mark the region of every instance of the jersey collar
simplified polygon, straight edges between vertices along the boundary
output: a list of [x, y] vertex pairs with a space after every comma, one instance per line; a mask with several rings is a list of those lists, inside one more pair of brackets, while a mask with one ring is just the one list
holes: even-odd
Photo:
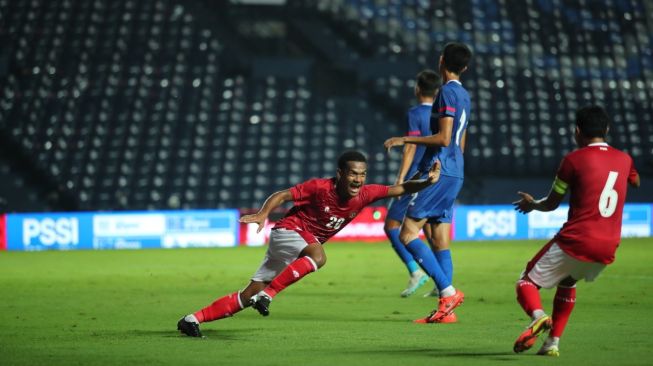
[[456, 79], [452, 80], [449, 80], [446, 84], [453, 82], [458, 83], [456, 84], [462, 85], [462, 84], [459, 80], [455, 80]]
[[596, 143], [589, 144], [587, 145], [588, 147], [593, 146], [605, 146], [605, 147], [609, 146], [607, 142], [598, 142]]

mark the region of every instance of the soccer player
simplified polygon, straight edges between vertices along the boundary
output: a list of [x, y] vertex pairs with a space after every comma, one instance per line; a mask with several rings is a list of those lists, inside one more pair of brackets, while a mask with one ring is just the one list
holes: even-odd
[[198, 324], [231, 316], [248, 306], [252, 306], [263, 316], [268, 316], [271, 300], [281, 291], [310, 273], [320, 269], [326, 262], [326, 256], [322, 245], [351, 221], [367, 205], [380, 199], [414, 193], [431, 185], [439, 179], [440, 163], [434, 164], [424, 179], [407, 181], [401, 184], [390, 186], [370, 184], [365, 186], [367, 165], [365, 156], [358, 151], [344, 152], [339, 158], [336, 177], [310, 180], [270, 195], [257, 213], [243, 216], [241, 222], [258, 224], [258, 231], [262, 229], [270, 212], [285, 202], [293, 201], [295, 205], [272, 229], [268, 250], [262, 263], [245, 289], [224, 296], [202, 309], [179, 320], [177, 329], [188, 336], [202, 337]]
[[[411, 195], [404, 195], [396, 199], [392, 200], [388, 208], [384, 229], [395, 251], [406, 266], [410, 275], [407, 287], [400, 293], [402, 297], [410, 296], [420, 287], [428, 281], [428, 277], [420, 268], [399, 238], [400, 228], [411, 199]], [[432, 106], [439, 82], [439, 75], [431, 70], [423, 70], [416, 76], [415, 95], [420, 104], [410, 109], [407, 115], [408, 123], [407, 136], [430, 136], [430, 118]], [[412, 144], [405, 144], [403, 152], [402, 160], [395, 184], [401, 184], [408, 178], [413, 177], [417, 172], [418, 165], [424, 153], [425, 147]]]
[[[570, 207], [567, 221], [556, 235], [528, 263], [516, 286], [517, 300], [532, 321], [527, 328], [517, 339], [513, 350], [518, 353], [530, 349], [535, 343], [538, 336], [550, 329], [550, 333], [537, 355], [559, 356], [559, 341], [576, 301], [576, 282], [582, 280], [593, 281], [607, 265], [614, 261], [615, 253], [620, 241], [623, 208], [628, 186], [639, 187], [640, 178], [629, 155], [609, 146], [606, 141], [610, 118], [600, 106], [588, 106], [576, 111], [575, 139], [579, 148], [563, 158], [552, 187], [547, 197], [537, 200], [527, 193], [519, 192], [521, 199], [513, 203], [519, 212], [528, 213], [534, 210], [551, 211], [557, 208], [566, 193], [570, 191]], [[552, 316], [546, 315], [541, 304], [539, 289], [558, 287], [554, 298]]]
[[[450, 250], [450, 234], [454, 202], [462, 186], [464, 165], [463, 154], [466, 138], [466, 129], [470, 114], [470, 97], [460, 81], [461, 74], [466, 71], [472, 55], [470, 49], [462, 43], [449, 43], [444, 48], [439, 61], [439, 70], [442, 80], [442, 85], [436, 97], [431, 116], [431, 136], [413, 136], [393, 137], [385, 141], [384, 146], [388, 149], [406, 144], [423, 145], [427, 147], [418, 169], [424, 174], [436, 159], [441, 163], [441, 177], [438, 183], [422, 191], [413, 198], [407, 210], [400, 232], [400, 240], [435, 283], [440, 292], [438, 307], [427, 317], [415, 321], [419, 323], [449, 323], [457, 321], [457, 316], [452, 311], [464, 301], [464, 293], [454, 288], [452, 284], [453, 267]], [[429, 241], [435, 246], [435, 256], [418, 237], [419, 231], [427, 225], [429, 229], [424, 231], [431, 236]]]

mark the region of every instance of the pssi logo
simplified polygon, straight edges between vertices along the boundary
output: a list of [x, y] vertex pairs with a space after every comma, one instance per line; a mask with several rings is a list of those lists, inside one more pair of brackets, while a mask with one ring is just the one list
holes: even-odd
[[37, 244], [49, 246], [56, 244], [63, 245], [75, 245], [79, 244], [79, 223], [77, 218], [60, 218], [56, 219], [50, 218], [39, 219], [31, 218], [27, 218], [23, 220], [23, 245], [27, 246], [32, 244], [33, 239], [38, 239]]
[[483, 237], [508, 236], [512, 236], [516, 235], [517, 229], [517, 216], [515, 211], [509, 210], [470, 210], [467, 215], [467, 234], [470, 238], [476, 236], [479, 229]]

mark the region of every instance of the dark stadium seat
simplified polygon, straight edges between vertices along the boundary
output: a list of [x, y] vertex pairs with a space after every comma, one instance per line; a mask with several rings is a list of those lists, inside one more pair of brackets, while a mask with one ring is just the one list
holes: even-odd
[[[472, 97], [472, 114], [467, 142], [466, 172], [473, 179], [503, 175], [551, 177], [561, 157], [573, 148], [573, 110], [588, 103], [602, 103], [615, 119], [610, 143], [631, 153], [644, 173], [653, 170], [653, 10], [644, 0], [559, 1], [515, 0], [479, 1], [319, 0], [315, 2], [288, 0], [288, 9], [305, 16], [303, 27], [287, 22], [290, 46], [282, 47], [284, 57], [308, 58], [316, 67], [271, 75], [252, 71], [252, 59], [269, 57], [239, 39], [237, 24], [216, 11], [239, 6], [198, 1], [180, 2], [172, 0], [63, 1], [0, 0], [0, 43], [10, 51], [5, 76], [0, 51], [0, 131], [30, 156], [34, 166], [71, 196], [74, 209], [93, 210], [234, 207], [258, 207], [268, 194], [310, 177], [332, 175], [336, 169], [335, 159], [342, 150], [356, 148], [366, 152], [371, 163], [369, 181], [393, 183], [400, 163], [400, 148], [388, 156], [381, 145], [387, 137], [405, 134], [405, 112], [413, 103], [414, 76], [421, 67], [437, 68], [437, 54], [445, 43], [452, 40], [467, 42], [476, 54], [463, 80]], [[334, 50], [316, 47], [314, 38], [302, 45], [300, 33], [312, 27], [325, 27]], [[320, 22], [311, 23], [311, 16], [319, 16]], [[339, 59], [337, 67], [328, 63]]]

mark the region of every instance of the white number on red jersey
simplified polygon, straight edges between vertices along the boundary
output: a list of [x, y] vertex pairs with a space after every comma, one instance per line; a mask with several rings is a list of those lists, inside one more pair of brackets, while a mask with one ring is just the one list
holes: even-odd
[[614, 188], [618, 175], [618, 172], [610, 171], [606, 182], [600, 197], [598, 206], [601, 216], [607, 218], [613, 215], [616, 209], [618, 200], [618, 192]]
[[333, 216], [331, 216], [328, 223], [326, 225], [327, 228], [331, 228], [337, 230], [338, 230], [345, 220], [344, 218], [340, 218]]

